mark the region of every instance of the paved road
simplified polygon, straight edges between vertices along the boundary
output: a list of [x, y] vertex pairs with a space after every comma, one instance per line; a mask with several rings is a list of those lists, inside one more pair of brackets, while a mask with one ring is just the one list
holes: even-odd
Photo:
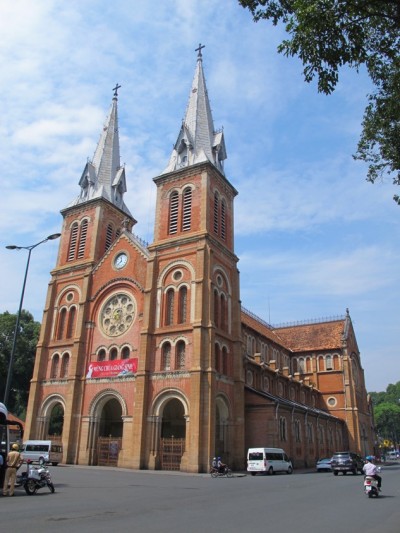
[[0, 527], [2, 532], [23, 533], [103, 532], [158, 533], [168, 532], [183, 533], [265, 532], [284, 533], [295, 531], [301, 533], [400, 533], [400, 465], [394, 465], [383, 469], [383, 491], [380, 498], [372, 500], [363, 495], [361, 475], [334, 476], [329, 473], [297, 472], [292, 475], [259, 476], [255, 477], [237, 474], [231, 479], [222, 478], [214, 479], [207, 475], [198, 475], [70, 466], [51, 467], [57, 493], [51, 494], [45, 487], [34, 496], [27, 496], [21, 488], [14, 498], [0, 497]]

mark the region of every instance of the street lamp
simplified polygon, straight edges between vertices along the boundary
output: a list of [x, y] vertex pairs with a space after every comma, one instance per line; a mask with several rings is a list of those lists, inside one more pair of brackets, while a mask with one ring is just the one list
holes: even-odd
[[28, 250], [28, 255], [25, 272], [20, 301], [14, 333], [13, 342], [10, 357], [8, 368], [7, 380], [6, 385], [4, 396], [4, 404], [7, 406], [12, 377], [13, 363], [14, 358], [16, 349], [16, 344], [19, 331], [19, 325], [20, 321], [23, 302], [26, 283], [30, 260], [32, 250], [41, 244], [49, 240], [53, 240], [58, 238], [62, 235], [60, 233], [56, 233], [51, 235], [37, 243], [33, 245], [27, 246], [22, 246], [10, 245], [6, 246], [7, 249], [14, 250], [22, 250], [20, 249]]

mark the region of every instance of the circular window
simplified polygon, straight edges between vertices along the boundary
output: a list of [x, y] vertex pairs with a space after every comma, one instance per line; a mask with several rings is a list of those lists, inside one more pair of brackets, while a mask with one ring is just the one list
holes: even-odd
[[183, 275], [182, 271], [178, 270], [177, 270], [173, 273], [172, 278], [173, 276], [174, 281], [178, 281], [182, 279]]
[[73, 292], [69, 292], [66, 297], [66, 299], [69, 303], [70, 302], [73, 300], [74, 296]]
[[117, 293], [108, 299], [104, 305], [100, 313], [100, 324], [103, 331], [107, 336], [115, 337], [123, 334], [130, 328], [134, 321], [136, 314], [136, 305], [134, 299], [130, 296], [124, 293]]
[[327, 402], [330, 407], [332, 407], [336, 406], [337, 402], [336, 398], [335, 397], [331, 397], [329, 398], [328, 398]]
[[217, 284], [220, 288], [223, 284], [223, 279], [221, 275], [217, 275], [216, 282], [217, 280]]

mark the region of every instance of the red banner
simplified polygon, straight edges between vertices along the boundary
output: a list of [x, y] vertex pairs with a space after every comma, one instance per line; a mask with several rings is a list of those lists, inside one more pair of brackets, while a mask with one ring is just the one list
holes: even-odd
[[90, 362], [88, 366], [86, 377], [88, 379], [111, 377], [122, 377], [131, 376], [135, 374], [137, 370], [138, 358], [133, 358], [131, 359], [125, 359], [102, 361]]

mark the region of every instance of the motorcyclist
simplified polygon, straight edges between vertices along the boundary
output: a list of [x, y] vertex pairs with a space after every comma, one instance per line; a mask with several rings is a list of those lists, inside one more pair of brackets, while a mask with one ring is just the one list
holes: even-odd
[[225, 469], [227, 466], [226, 464], [222, 462], [220, 457], [219, 456], [217, 460], [217, 464], [218, 472], [220, 473], [224, 473]]
[[382, 478], [378, 474], [378, 470], [377, 466], [373, 463], [375, 457], [371, 456], [367, 456], [366, 458], [366, 462], [363, 468], [363, 473], [364, 471], [365, 476], [369, 476], [375, 478], [378, 484], [378, 490], [381, 491]]

